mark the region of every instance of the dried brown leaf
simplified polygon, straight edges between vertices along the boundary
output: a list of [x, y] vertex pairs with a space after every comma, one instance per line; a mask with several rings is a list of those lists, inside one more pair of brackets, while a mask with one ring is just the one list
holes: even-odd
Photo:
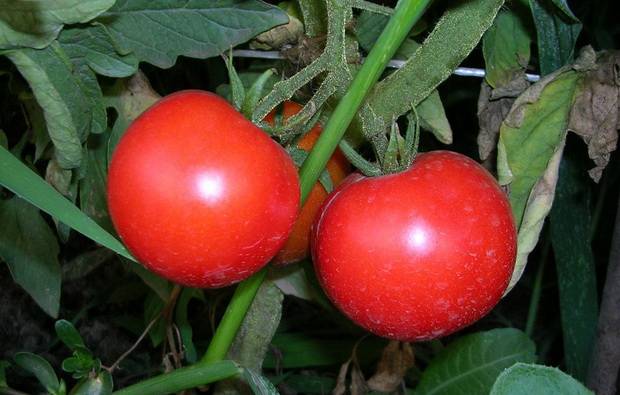
[[[342, 364], [338, 374], [336, 386], [332, 392], [332, 395], [344, 395], [347, 391], [348, 387], [350, 395], [365, 395], [368, 391], [368, 387], [357, 362], [353, 356], [343, 364]], [[347, 386], [348, 380], [349, 377], [351, 382]]]
[[[596, 182], [600, 179], [603, 171], [609, 161], [611, 153], [616, 149], [618, 137], [617, 129], [620, 125], [620, 51], [604, 51], [597, 54], [596, 59], [596, 68], [587, 71], [583, 79], [570, 114], [569, 129], [579, 135], [588, 146], [589, 157], [593, 160], [596, 166], [588, 172]], [[585, 48], [584, 53], [590, 53], [593, 49]]]
[[487, 160], [495, 149], [501, 124], [509, 112], [515, 100], [524, 90], [528, 88], [529, 84], [522, 74], [505, 85], [494, 89], [483, 79], [478, 102], [479, 133], [477, 139], [480, 158], [483, 161]]
[[407, 370], [411, 368], [414, 364], [414, 354], [410, 343], [395, 341], [393, 340], [385, 347], [375, 373], [367, 382], [369, 388], [374, 391], [387, 392], [392, 392], [396, 390], [401, 383]]

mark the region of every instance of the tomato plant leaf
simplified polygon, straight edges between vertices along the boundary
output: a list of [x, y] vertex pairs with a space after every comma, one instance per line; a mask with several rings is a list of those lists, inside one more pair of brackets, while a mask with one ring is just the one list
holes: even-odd
[[8, 265], [14, 281], [25, 289], [40, 307], [49, 315], [53, 317], [57, 317], [60, 304], [61, 272], [58, 256], [59, 250], [58, 242], [50, 228], [40, 215], [38, 209], [19, 198], [15, 197], [7, 200], [0, 201], [0, 222], [4, 230], [0, 233], [0, 256]]
[[54, 370], [47, 360], [35, 354], [27, 352], [19, 352], [14, 357], [15, 363], [35, 376], [38, 380], [45, 388], [47, 390], [53, 393], [57, 393], [61, 386], [61, 384], [58, 379]]
[[138, 59], [131, 53], [121, 54], [118, 45], [112, 38], [104, 26], [98, 25], [88, 25], [90, 26], [74, 27], [65, 29], [59, 34], [58, 41], [66, 52], [80, 58], [94, 71], [99, 74], [109, 77], [117, 78], [128, 77], [135, 73], [138, 67]]
[[89, 21], [109, 8], [114, 4], [115, 0], [94, 0], [86, 2], [79, 0], [57, 0], [52, 2], [43, 0], [25, 1], [0, 0], [0, 49], [27, 47], [42, 49], [51, 43], [58, 35], [64, 24], [84, 23]]
[[416, 110], [419, 117], [420, 126], [424, 129], [431, 132], [439, 141], [445, 144], [451, 144], [453, 139], [452, 134], [452, 130], [446, 115], [445, 110], [438, 91], [435, 90], [417, 105]]
[[[580, 74], [572, 69], [561, 69], [533, 85], [517, 98], [500, 129], [497, 164], [500, 185], [510, 184], [510, 201], [519, 233], [517, 259], [508, 290], [514, 286], [523, 273], [529, 253], [534, 249], [545, 218], [551, 207], [557, 175], [557, 166], [559, 162], [553, 162], [555, 166], [550, 165], [552, 157], [562, 150], [567, 128], [569, 114], [576, 92]], [[557, 156], [553, 159], [559, 160]]]
[[550, 227], [557, 274], [565, 360], [567, 373], [580, 380], [586, 380], [589, 363], [596, 336], [598, 317], [598, 298], [595, 263], [591, 243], [590, 182], [582, 162], [568, 149], [561, 163], [555, 199], [550, 216]]
[[535, 344], [521, 331], [511, 328], [503, 328], [466, 335], [451, 343], [446, 347], [433, 359], [425, 370], [415, 391], [414, 395], [440, 394], [444, 395], [457, 394], [481, 394], [488, 393], [498, 375], [506, 368], [517, 362], [533, 362], [535, 358]]
[[522, 75], [514, 77], [515, 79], [500, 87], [493, 89], [485, 80], [482, 83], [477, 105], [477, 113], [479, 125], [479, 130], [477, 139], [479, 155], [481, 160], [486, 160], [496, 148], [501, 125], [508, 114], [515, 100], [523, 91], [529, 87], [529, 84]]
[[518, 76], [523, 74], [530, 60], [530, 47], [532, 39], [528, 24], [529, 18], [517, 1], [511, 4], [512, 9], [505, 9], [499, 12], [493, 24], [487, 31], [483, 37], [482, 43], [486, 74], [485, 79], [491, 87], [496, 88], [507, 84]]
[[618, 138], [618, 130], [620, 126], [620, 56], [619, 52], [605, 51], [596, 54], [591, 47], [587, 46], [580, 53], [596, 60], [596, 67], [586, 71], [584, 79], [580, 88], [581, 93], [577, 97], [570, 115], [569, 124], [569, 129], [581, 137], [588, 146], [588, 154], [597, 166], [588, 171], [593, 180], [598, 182], [610, 159], [611, 153], [616, 149]]
[[176, 0], [155, 3], [149, 0], [117, 0], [113, 7], [96, 19], [100, 23], [105, 26], [124, 53], [133, 52], [137, 58], [163, 68], [171, 67], [179, 55], [197, 58], [207, 58], [220, 54], [228, 48], [247, 41], [258, 34], [271, 28], [289, 22], [286, 13], [274, 6], [254, 0], [237, 1], [233, 0], [222, 0], [215, 2]]
[[133, 261], [134, 259], [121, 242], [102, 228], [41, 178], [24, 164], [3, 148], [0, 147], [0, 185], [4, 186], [35, 206], [100, 244]]
[[551, 157], [566, 134], [569, 114], [574, 98], [578, 81], [580, 77], [579, 73], [572, 70], [562, 70], [545, 78], [525, 91], [515, 102], [510, 112], [500, 128], [498, 170], [501, 185], [510, 184], [510, 199], [517, 227], [521, 225], [526, 204], [533, 186], [543, 174]]
[[[574, 16], [570, 19], [566, 18], [564, 14], [558, 15], [558, 9], [547, 0], [529, 0], [530, 5], [537, 33], [537, 41], [541, 74], [546, 75], [563, 66], [572, 60], [574, 53], [574, 48], [582, 26]], [[553, 1], [558, 4], [559, 0]]]
[[490, 395], [527, 395], [531, 394], [550, 395], [555, 394], [578, 395], [592, 395], [594, 393], [586, 388], [576, 380], [556, 368], [533, 364], [521, 363], [517, 363], [507, 369], [499, 375], [491, 390]]
[[401, 115], [410, 110], [412, 102], [416, 106], [424, 99], [443, 81], [450, 76], [454, 70], [473, 49], [479, 41], [484, 33], [491, 25], [503, 2], [502, 0], [473, 0], [464, 2], [451, 3], [451, 7], [447, 10], [434, 29], [422, 44], [408, 60], [404, 66], [376, 85], [367, 99], [376, 114], [388, 122], [393, 118]]
[[232, 344], [226, 358], [239, 362], [244, 367], [260, 371], [266, 353], [277, 328], [280, 322], [282, 311], [283, 294], [270, 280], [266, 280], [261, 286], [244, 319], [235, 339]]
[[273, 384], [265, 377], [260, 374], [256, 371], [252, 369], [244, 368], [241, 375], [245, 381], [250, 387], [255, 395], [278, 395], [279, 393]]
[[91, 121], [91, 116], [88, 106], [91, 98], [87, 97], [90, 92], [85, 92], [73, 72], [71, 62], [57, 43], [41, 50], [28, 49], [9, 51], [5, 53], [28, 82], [39, 104], [43, 109], [48, 131], [56, 150], [56, 157], [61, 166], [66, 169], [79, 167], [82, 157], [81, 140], [87, 136]]

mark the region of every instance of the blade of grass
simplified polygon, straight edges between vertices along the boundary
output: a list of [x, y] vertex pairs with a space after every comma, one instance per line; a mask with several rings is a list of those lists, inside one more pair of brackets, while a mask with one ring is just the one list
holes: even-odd
[[33, 171], [4, 148], [0, 146], [0, 184], [13, 192], [20, 197], [79, 232], [100, 244], [133, 261], [136, 260], [119, 240], [106, 231], [93, 220], [85, 214]]

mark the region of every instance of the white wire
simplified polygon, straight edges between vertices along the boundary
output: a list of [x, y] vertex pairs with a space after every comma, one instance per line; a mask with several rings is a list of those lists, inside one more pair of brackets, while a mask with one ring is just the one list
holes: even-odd
[[[237, 57], [250, 58], [273, 59], [284, 59], [284, 56], [278, 51], [270, 51], [248, 50], [238, 49], [240, 50], [233, 50], [233, 56]], [[486, 73], [484, 69], [479, 68], [459, 67], [452, 73], [459, 76], [470, 77], [484, 78]], [[389, 61], [387, 66], [391, 68], [402, 68], [406, 61], [393, 59]], [[539, 80], [541, 76], [534, 74], [526, 74], [526, 79], [531, 82], [535, 82]]]

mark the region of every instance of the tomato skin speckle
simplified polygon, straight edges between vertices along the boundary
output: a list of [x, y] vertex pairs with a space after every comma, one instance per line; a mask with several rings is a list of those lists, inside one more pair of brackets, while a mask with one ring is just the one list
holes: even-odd
[[265, 265], [285, 243], [297, 216], [300, 196], [298, 175], [294, 163], [282, 148], [223, 99], [209, 92], [193, 90], [177, 92], [164, 98], [148, 109], [130, 125], [113, 154], [108, 175], [108, 204], [114, 226], [127, 247], [144, 266], [167, 279], [186, 286], [205, 288], [223, 287], [245, 279]]
[[494, 178], [476, 162], [462, 155], [446, 151], [435, 151], [418, 155], [411, 168], [401, 173], [372, 178], [357, 175], [346, 180], [326, 201], [314, 225], [312, 240], [312, 253], [317, 275], [328, 296], [341, 311], [359, 325], [380, 336], [407, 341], [427, 340], [447, 335], [473, 323], [489, 312], [500, 299], [508, 284], [515, 263], [517, 234], [508, 199]]

